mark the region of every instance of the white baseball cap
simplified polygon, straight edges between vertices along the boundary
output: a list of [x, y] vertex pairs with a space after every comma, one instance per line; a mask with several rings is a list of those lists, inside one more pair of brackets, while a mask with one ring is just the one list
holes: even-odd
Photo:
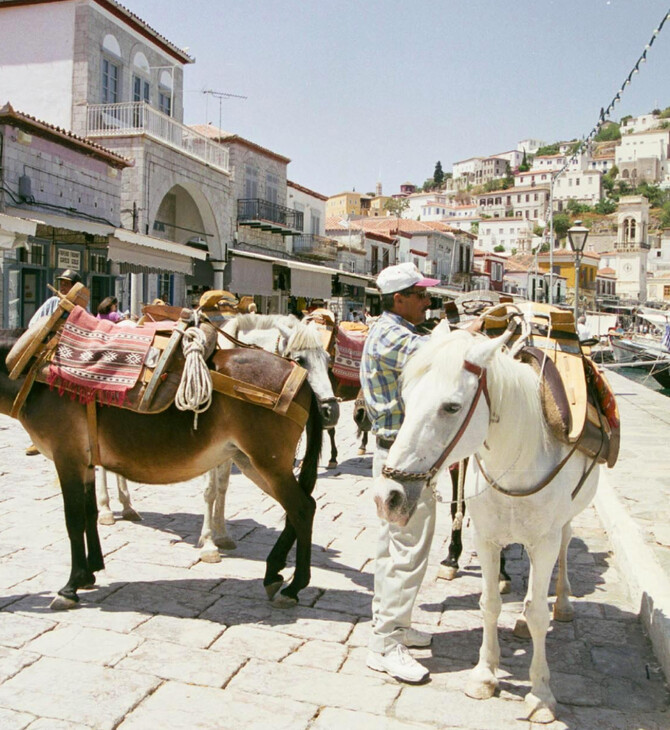
[[376, 280], [377, 286], [382, 294], [388, 294], [398, 292], [413, 286], [423, 287], [434, 286], [440, 283], [438, 279], [427, 278], [423, 276], [415, 264], [408, 262], [390, 266], [382, 270]]

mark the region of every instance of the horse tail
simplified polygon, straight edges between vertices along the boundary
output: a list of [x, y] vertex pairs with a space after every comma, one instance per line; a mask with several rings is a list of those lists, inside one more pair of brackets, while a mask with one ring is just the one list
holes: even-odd
[[318, 462], [321, 453], [323, 436], [323, 428], [322, 421], [316, 397], [312, 391], [309, 414], [306, 426], [306, 448], [299, 475], [298, 482], [301, 489], [307, 494], [311, 494], [315, 486], [317, 475]]

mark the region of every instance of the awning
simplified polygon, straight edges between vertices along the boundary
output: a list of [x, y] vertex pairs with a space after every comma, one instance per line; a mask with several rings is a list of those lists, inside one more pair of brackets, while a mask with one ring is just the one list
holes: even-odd
[[362, 277], [360, 278], [340, 273], [338, 276], [339, 282], [341, 284], [357, 287], [364, 287], [366, 283], [366, 278]]
[[0, 213], [0, 249], [10, 249], [26, 244], [28, 236], [34, 236], [38, 225], [38, 221], [23, 218]]
[[301, 297], [327, 299], [332, 296], [332, 278], [334, 270], [314, 265], [288, 260], [287, 263], [291, 270], [291, 295]]
[[180, 273], [190, 275], [193, 269], [193, 259], [206, 260], [206, 252], [178, 243], [148, 236], [123, 229], [117, 228], [108, 240], [108, 259], [120, 264], [123, 273], [157, 273], [161, 272]]
[[232, 257], [229, 265], [231, 278], [228, 287], [230, 291], [240, 295], [260, 295], [269, 296], [274, 293], [273, 288], [273, 260], [269, 257], [255, 257], [241, 256], [236, 253]]
[[[114, 233], [114, 225], [87, 220], [83, 218], [79, 218], [53, 214], [36, 210], [30, 212], [36, 222], [50, 227], [86, 233], [94, 235], [105, 236]], [[12, 208], [7, 210], [15, 213], [26, 213], [27, 211]]]

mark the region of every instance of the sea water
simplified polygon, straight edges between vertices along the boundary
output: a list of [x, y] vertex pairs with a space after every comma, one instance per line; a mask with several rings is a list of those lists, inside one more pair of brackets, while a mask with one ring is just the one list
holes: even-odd
[[664, 395], [670, 397], [670, 388], [664, 388], [649, 374], [649, 370], [644, 368], [626, 368], [622, 367], [617, 369], [617, 372], [623, 376], [631, 380], [644, 385], [652, 390], [659, 392]]

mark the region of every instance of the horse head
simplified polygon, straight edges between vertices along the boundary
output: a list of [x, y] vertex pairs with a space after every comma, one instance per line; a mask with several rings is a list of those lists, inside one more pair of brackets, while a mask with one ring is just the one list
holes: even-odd
[[307, 370], [307, 379], [317, 399], [324, 428], [335, 427], [339, 418], [339, 404], [334, 394], [328, 371], [329, 357], [323, 346], [320, 332], [316, 324], [299, 322], [293, 329], [287, 342], [283, 354], [292, 359]]
[[493, 339], [461, 330], [449, 331], [448, 325], [441, 325], [434, 330], [429, 341], [418, 350], [409, 362], [402, 376], [402, 395], [405, 406], [405, 417], [381, 476], [375, 483], [374, 496], [379, 516], [391, 522], [405, 525], [413, 513], [422, 489], [435, 478], [440, 469], [470, 456], [484, 444], [489, 428], [491, 410], [487, 382], [487, 368], [510, 337], [511, 331]]

